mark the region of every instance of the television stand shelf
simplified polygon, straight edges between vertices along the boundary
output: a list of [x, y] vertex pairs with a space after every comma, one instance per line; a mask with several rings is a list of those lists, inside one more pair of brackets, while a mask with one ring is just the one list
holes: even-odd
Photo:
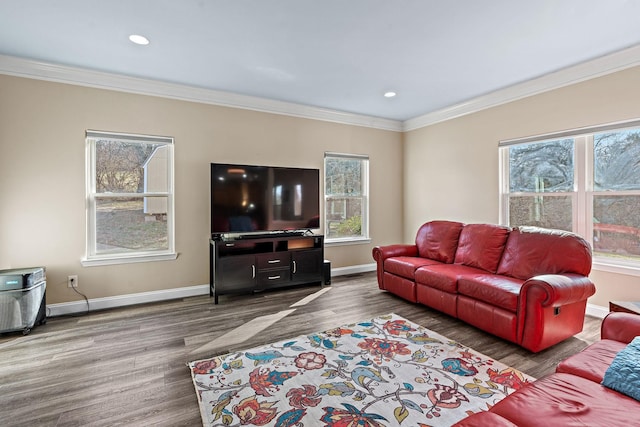
[[284, 236], [243, 239], [210, 240], [210, 296], [214, 297], [214, 303], [218, 305], [218, 296], [225, 294], [261, 291], [281, 287], [323, 282], [324, 247], [322, 235], [289, 235]]

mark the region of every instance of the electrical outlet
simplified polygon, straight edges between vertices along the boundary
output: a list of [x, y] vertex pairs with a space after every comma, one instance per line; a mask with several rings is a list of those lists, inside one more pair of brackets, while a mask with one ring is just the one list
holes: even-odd
[[71, 288], [77, 288], [78, 286], [78, 276], [76, 275], [72, 275], [68, 276], [68, 287]]

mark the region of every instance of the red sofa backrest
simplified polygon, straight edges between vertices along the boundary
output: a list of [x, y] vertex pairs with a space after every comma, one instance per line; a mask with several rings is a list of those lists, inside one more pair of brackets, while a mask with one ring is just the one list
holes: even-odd
[[453, 263], [455, 257], [459, 236], [464, 226], [461, 222], [445, 221], [431, 221], [422, 225], [418, 231], [416, 237], [416, 245], [418, 249], [418, 256], [428, 258], [445, 263]]
[[585, 240], [573, 233], [565, 231], [523, 226], [513, 229], [510, 233], [500, 262], [497, 270], [497, 274], [509, 276], [525, 280], [540, 274], [551, 274], [572, 273], [587, 276], [591, 270], [592, 262], [591, 248]]
[[492, 224], [469, 224], [464, 226], [461, 232], [454, 262], [481, 269], [494, 273], [496, 272], [504, 250], [507, 239], [510, 233], [510, 228], [503, 226]]

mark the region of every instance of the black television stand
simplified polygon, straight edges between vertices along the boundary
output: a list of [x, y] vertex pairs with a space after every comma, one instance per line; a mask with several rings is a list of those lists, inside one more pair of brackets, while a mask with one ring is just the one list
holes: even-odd
[[254, 292], [281, 287], [323, 282], [324, 248], [324, 236], [311, 234], [307, 235], [304, 231], [271, 233], [264, 235], [247, 234], [241, 237], [210, 240], [210, 296], [214, 296], [214, 303], [218, 304], [218, 296], [224, 294]]

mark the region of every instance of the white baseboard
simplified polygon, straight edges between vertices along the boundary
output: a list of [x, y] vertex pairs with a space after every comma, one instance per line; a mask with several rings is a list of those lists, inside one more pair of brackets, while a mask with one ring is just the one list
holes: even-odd
[[[89, 299], [89, 309], [90, 311], [107, 309], [145, 303], [162, 301], [209, 294], [209, 284], [186, 287], [131, 294]], [[87, 302], [83, 300], [71, 302], [54, 304], [47, 304], [47, 316], [58, 316], [70, 314], [83, 313], [87, 311]]]
[[[89, 311], [121, 307], [132, 305], [205, 295], [209, 295], [209, 284], [203, 284], [194, 286], [131, 294], [89, 299]], [[87, 311], [87, 302], [83, 300], [70, 302], [53, 304], [47, 304], [47, 316], [52, 317], [73, 314], [83, 313]], [[375, 271], [376, 263], [363, 265], [335, 268], [331, 270], [332, 277]]]
[[376, 270], [376, 266], [375, 262], [370, 264], [366, 264], [353, 266], [334, 268], [331, 269], [331, 273], [332, 277], [334, 277], [353, 274], [357, 274], [366, 272], [375, 271]]
[[604, 318], [609, 312], [608, 308], [588, 303], [586, 309], [586, 314], [591, 316], [600, 318]]

